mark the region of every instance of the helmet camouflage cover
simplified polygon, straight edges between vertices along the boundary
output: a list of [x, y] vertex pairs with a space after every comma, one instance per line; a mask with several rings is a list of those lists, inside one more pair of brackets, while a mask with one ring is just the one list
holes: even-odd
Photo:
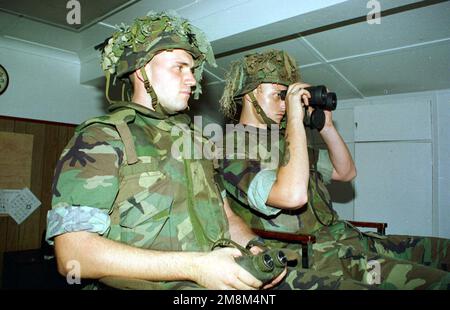
[[164, 12], [160, 13], [150, 12], [147, 16], [138, 18], [130, 25], [122, 24], [109, 40], [103, 51], [101, 59], [102, 68], [107, 77], [114, 76], [122, 79], [127, 78], [129, 74], [146, 65], [157, 53], [165, 50], [184, 49], [192, 55], [195, 61], [194, 76], [197, 82], [194, 92], [195, 100], [201, 93], [201, 88], [200, 83], [205, 61], [214, 67], [216, 65], [212, 48], [205, 35], [202, 31], [189, 23], [189, 21], [173, 13]]
[[225, 87], [224, 92], [220, 101], [221, 109], [227, 117], [232, 118], [236, 112], [236, 103], [241, 103], [243, 96], [256, 88], [262, 83], [274, 83], [288, 86], [289, 85], [300, 81], [300, 75], [294, 59], [289, 56], [285, 51], [275, 50], [266, 51], [268, 52], [248, 54], [241, 59], [232, 63], [226, 77]]

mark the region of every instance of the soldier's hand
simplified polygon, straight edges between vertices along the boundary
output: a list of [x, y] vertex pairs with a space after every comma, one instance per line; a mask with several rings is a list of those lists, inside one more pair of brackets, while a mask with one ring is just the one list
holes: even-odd
[[241, 256], [241, 252], [237, 249], [233, 248], [224, 248], [202, 254], [195, 258], [194, 266], [194, 281], [200, 285], [210, 289], [228, 289], [251, 290], [258, 289], [262, 286], [262, 282], [257, 279], [235, 262], [235, 257]]
[[310, 93], [304, 88], [309, 86], [309, 84], [301, 83], [297, 83], [290, 85], [287, 91], [285, 100], [287, 116], [292, 119], [296, 117], [297, 121], [303, 122], [304, 112], [304, 106], [309, 106], [309, 100], [311, 97]]
[[333, 124], [332, 117], [332, 112], [327, 110], [323, 110], [325, 115], [325, 123], [323, 129], [322, 128], [321, 132], [325, 129], [330, 128], [334, 126]]
[[[269, 283], [268, 283], [261, 288], [264, 289], [268, 289], [272, 288], [277, 285], [278, 285], [279, 281], [280, 283], [286, 275], [287, 273], [287, 268], [285, 268], [284, 271]], [[263, 252], [264, 250], [257, 246], [254, 246], [250, 248], [250, 252], [254, 255], [256, 255]]]
[[287, 267], [286, 267], [283, 272], [269, 283], [265, 285], [262, 289], [268, 289], [272, 288], [280, 283], [286, 275], [287, 273]]

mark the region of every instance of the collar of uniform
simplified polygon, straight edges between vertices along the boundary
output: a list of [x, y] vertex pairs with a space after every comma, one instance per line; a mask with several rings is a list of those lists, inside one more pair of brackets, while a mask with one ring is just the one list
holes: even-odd
[[119, 102], [114, 104], [109, 107], [109, 111], [112, 111], [123, 108], [129, 108], [134, 110], [140, 114], [144, 115], [148, 117], [153, 120], [152, 123], [153, 124], [160, 129], [166, 131], [170, 131], [174, 125], [185, 124], [189, 126], [191, 122], [190, 117], [183, 113], [179, 113], [172, 115], [165, 115], [161, 113], [156, 112], [147, 108], [147, 107], [137, 104], [133, 102]]
[[235, 130], [246, 132], [253, 134], [268, 134], [273, 130], [278, 130], [281, 135], [284, 135], [286, 129], [279, 126], [274, 126], [274, 129], [271, 128], [272, 125], [267, 125], [267, 127], [265, 128], [257, 127], [253, 125], [238, 123], [239, 126], [232, 127], [228, 129], [227, 128], [227, 132]]
[[233, 127], [226, 128], [227, 132], [227, 133], [235, 131], [246, 132], [253, 134], [263, 133], [267, 134], [268, 131], [267, 128], [255, 127], [256, 126], [245, 124], [239, 123]]

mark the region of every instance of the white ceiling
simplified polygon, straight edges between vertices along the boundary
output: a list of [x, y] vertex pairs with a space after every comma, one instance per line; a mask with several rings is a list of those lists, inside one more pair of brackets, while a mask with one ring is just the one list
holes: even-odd
[[[77, 2], [66, 0], [41, 0], [37, 1], [23, 0], [0, 0], [0, 10], [14, 15], [21, 16], [44, 23], [65, 29], [75, 31], [81, 31], [94, 24], [99, 21], [103, 20], [108, 16], [123, 9], [140, 0], [77, 0]], [[72, 16], [71, 12], [77, 8], [78, 4], [82, 13], [82, 23], [67, 23], [67, 16]]]
[[[231, 61], [251, 51], [272, 48], [283, 48], [295, 57], [304, 80], [312, 84], [323, 84], [337, 93], [339, 99], [360, 98], [380, 95], [450, 88], [450, 1], [379, 0], [381, 11], [380, 24], [368, 24], [365, 17], [372, 9], [367, 7], [369, 1], [361, 0], [340, 1], [336, 0], [226, 0], [169, 0], [161, 1], [142, 0], [136, 1], [116, 1], [131, 3], [112, 14], [97, 10], [89, 15], [90, 24], [80, 26], [77, 32], [53, 25], [54, 15], [61, 11], [49, 11], [39, 19], [48, 18], [48, 23], [0, 11], [0, 35], [8, 40], [18, 40], [66, 51], [78, 55], [81, 65], [81, 82], [95, 84], [100, 80], [101, 74], [97, 52], [93, 47], [102, 42], [114, 31], [114, 25], [129, 21], [138, 16], [144, 15], [150, 10], [159, 11], [169, 9], [175, 10], [205, 31], [212, 43], [217, 57], [219, 68], [208, 68], [205, 90], [208, 99], [217, 101], [222, 90], [224, 73]], [[0, 10], [6, 1], [0, 0]]]

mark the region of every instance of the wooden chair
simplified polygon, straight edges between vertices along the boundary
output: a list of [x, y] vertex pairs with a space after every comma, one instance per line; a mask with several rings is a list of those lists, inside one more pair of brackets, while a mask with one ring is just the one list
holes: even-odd
[[[312, 250], [312, 246], [316, 241], [315, 236], [311, 235], [289, 233], [285, 233], [272, 231], [268, 231], [257, 229], [253, 229], [254, 233], [263, 238], [268, 239], [272, 239], [284, 242], [291, 243], [296, 243], [301, 245], [302, 257], [302, 268], [309, 268], [310, 266], [309, 254]], [[387, 223], [370, 222], [350, 221], [346, 221], [351, 224], [358, 227], [371, 228], [376, 228], [378, 233], [384, 235], [387, 227]]]

